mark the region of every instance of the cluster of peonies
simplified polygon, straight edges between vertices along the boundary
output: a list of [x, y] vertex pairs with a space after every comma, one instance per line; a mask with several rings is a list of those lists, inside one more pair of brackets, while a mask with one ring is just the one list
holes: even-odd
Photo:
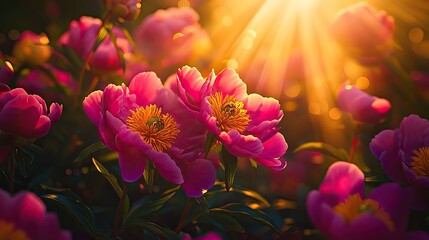
[[154, 72], [144, 72], [137, 75], [132, 79], [128, 87], [124, 85], [119, 86], [111, 84], [102, 91], [95, 91], [84, 99], [83, 108], [90, 119], [98, 128], [101, 140], [110, 149], [118, 152], [120, 169], [124, 181], [134, 182], [141, 177], [148, 161], [152, 162], [164, 178], [175, 184], [180, 184], [189, 197], [199, 197], [214, 184], [216, 176], [215, 168], [204, 152], [205, 142], [213, 136], [234, 156], [252, 159], [260, 164], [281, 171], [287, 164], [282, 157], [287, 149], [287, 145], [277, 126], [283, 115], [279, 102], [271, 98], [265, 98], [257, 94], [247, 94], [246, 86], [233, 69], [225, 69], [216, 76], [213, 71], [205, 80], [197, 70], [186, 66], [178, 70], [177, 77], [172, 78], [163, 85]]
[[72, 239], [70, 232], [61, 229], [56, 215], [52, 213], [47, 213], [45, 206], [41, 200], [34, 194], [30, 192], [23, 191], [13, 196], [11, 196], [6, 192], [0, 189], [0, 213], [0, 239], [29, 240], [68, 240]]
[[328, 170], [324, 179], [320, 185], [319, 190], [314, 190], [309, 193], [307, 199], [307, 208], [311, 219], [316, 227], [325, 235], [332, 239], [340, 240], [343, 239], [429, 239], [429, 234], [420, 231], [406, 232], [409, 215], [409, 209], [410, 203], [405, 190], [401, 186], [394, 183], [385, 183], [374, 189], [365, 197], [364, 173], [355, 165], [347, 162], [335, 162]]

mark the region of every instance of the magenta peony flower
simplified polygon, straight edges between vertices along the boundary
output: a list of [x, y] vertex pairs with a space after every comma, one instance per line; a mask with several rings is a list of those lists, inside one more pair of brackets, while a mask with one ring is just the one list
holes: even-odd
[[198, 13], [191, 8], [170, 8], [166, 10], [159, 10], [147, 17], [135, 30], [135, 40], [137, 46], [149, 60], [164, 67], [175, 65], [173, 64], [184, 63], [191, 58], [197, 47], [208, 44], [201, 44], [209, 41], [207, 33], [202, 29], [198, 22], [199, 18]]
[[379, 122], [385, 118], [391, 107], [389, 101], [385, 99], [371, 96], [354, 86], [348, 84], [344, 84], [340, 89], [337, 98], [337, 103], [339, 108], [344, 111], [350, 113], [353, 119], [360, 122], [369, 123], [375, 123]]
[[141, 0], [104, 0], [104, 2], [107, 8], [114, 14], [118, 17], [125, 20], [132, 21], [136, 19], [140, 13], [141, 9]]
[[376, 63], [385, 58], [392, 52], [393, 46], [393, 33], [395, 25], [394, 19], [383, 11], [377, 11], [371, 6], [364, 2], [359, 2], [339, 12], [331, 24], [331, 33], [333, 37], [344, 49], [349, 55], [361, 63], [366, 64], [371, 64]]
[[384, 171], [390, 179], [402, 185], [408, 186], [408, 189], [412, 192], [407, 196], [412, 196], [412, 208], [417, 209], [422, 209], [428, 207], [429, 199], [429, 121], [416, 115], [410, 115], [402, 120], [400, 127], [394, 130], [384, 130], [374, 137], [370, 143], [370, 148], [372, 152], [380, 161]]
[[260, 164], [273, 169], [280, 170], [285, 168], [286, 162], [282, 157], [286, 151], [288, 146], [282, 134], [278, 132], [279, 128], [277, 126], [283, 116], [283, 114], [278, 101], [272, 98], [265, 98], [257, 94], [247, 94], [245, 84], [233, 69], [225, 69], [216, 77], [213, 72], [204, 80], [197, 69], [186, 66], [177, 71], [177, 84], [170, 84], [170, 87], [178, 93], [186, 105], [205, 125], [208, 131], [216, 135], [229, 152], [238, 157], [244, 157], [253, 159]]
[[194, 121], [180, 101], [171, 91], [163, 86], [160, 79], [152, 72], [146, 72], [136, 75], [131, 81], [129, 87], [109, 85], [103, 91], [95, 91], [85, 98], [83, 105], [85, 111], [91, 121], [98, 126], [100, 137], [104, 144], [112, 150], [117, 151], [119, 155], [119, 163], [122, 176], [125, 181], [132, 182], [140, 178], [146, 166], [147, 160], [152, 161], [162, 176], [169, 181], [175, 184], [180, 184], [188, 196], [202, 196], [202, 191], [210, 188], [215, 182], [215, 170], [212, 163], [202, 157], [204, 138], [203, 127], [199, 127], [199, 123]]
[[52, 53], [52, 51], [49, 45], [49, 40], [47, 36], [43, 33], [38, 35], [30, 31], [24, 31], [21, 35], [17, 43], [15, 44], [12, 52], [15, 58], [21, 63], [28, 64], [34, 66], [40, 66], [48, 61]]
[[[56, 85], [55, 80], [64, 90], [69, 91], [76, 91], [76, 84], [73, 80], [72, 76], [68, 73], [64, 71], [47, 64], [45, 64], [45, 68], [53, 75], [50, 76], [44, 71], [37, 68], [32, 69], [28, 74], [23, 77], [19, 78], [16, 83], [16, 86], [25, 89], [29, 93], [38, 95], [42, 97], [48, 101], [60, 101], [64, 100], [64, 95], [58, 93], [59, 89], [56, 89]], [[55, 76], [55, 79], [51, 78]]]
[[[87, 58], [94, 46], [96, 39], [97, 33], [102, 23], [103, 22], [99, 19], [86, 16], [82, 16], [79, 21], [73, 21], [70, 23], [69, 30], [61, 36], [58, 42], [60, 45], [64, 45], [72, 49], [84, 60]], [[90, 61], [90, 66], [101, 71], [112, 71], [119, 70], [121, 66], [120, 58], [110, 37], [108, 35], [100, 45], [99, 45]], [[124, 54], [131, 52], [131, 45], [125, 35], [120, 28], [114, 26], [113, 33], [115, 34], [117, 45]]]
[[325, 235], [332, 239], [340, 240], [377, 239], [427, 239], [429, 235], [422, 232], [406, 232], [409, 214], [408, 203], [404, 191], [399, 185], [392, 183], [386, 183], [372, 190], [366, 199], [364, 195], [365, 191], [364, 186], [364, 174], [356, 165], [346, 162], [336, 162], [330, 166], [326, 174], [325, 178], [320, 185], [319, 190], [314, 190], [309, 193], [307, 199], [307, 207], [310, 218], [316, 227]]
[[6, 192], [0, 189], [0, 216], [0, 239], [6, 239], [25, 240], [29, 239], [34, 240], [66, 240], [71, 239], [71, 233], [61, 229], [57, 217], [54, 213], [47, 213], [43, 203], [34, 193], [23, 191], [13, 196], [11, 196]]
[[0, 83], [0, 131], [6, 133], [31, 139], [43, 136], [47, 134], [52, 125], [56, 123], [62, 112], [63, 107], [57, 103], [52, 103], [50, 106], [50, 111], [48, 115], [46, 102], [37, 95], [30, 95], [22, 88], [11, 89], [6, 85]]

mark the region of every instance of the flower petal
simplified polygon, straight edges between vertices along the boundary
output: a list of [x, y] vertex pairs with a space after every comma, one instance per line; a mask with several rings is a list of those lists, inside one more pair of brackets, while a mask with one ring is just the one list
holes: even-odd
[[247, 157], [254, 158], [258, 156], [262, 152], [263, 148], [261, 141], [257, 138], [251, 135], [242, 135], [236, 130], [231, 130], [227, 133], [222, 131], [219, 137], [220, 140], [231, 154], [238, 157]]
[[181, 186], [185, 192], [188, 197], [200, 197], [203, 195], [201, 191], [210, 189], [214, 185], [216, 178], [216, 173], [215, 169], [213, 165], [209, 160], [203, 159], [195, 159], [197, 160], [185, 163], [179, 163], [181, 170], [183, 175], [184, 181]]
[[174, 160], [170, 158], [171, 157], [167, 154], [162, 152], [158, 152], [153, 150], [150, 150], [146, 152], [147, 157], [152, 161], [157, 168], [161, 176], [162, 176], [167, 180], [175, 184], [182, 184], [184, 181], [180, 168], [179, 168]]
[[380, 159], [383, 152], [390, 149], [393, 149], [394, 141], [394, 131], [392, 130], [383, 130], [383, 131], [376, 135], [371, 141], [369, 147], [373, 154], [379, 159]]
[[138, 133], [135, 133], [129, 130], [124, 127], [118, 134], [116, 138], [116, 144], [118, 147], [119, 160], [119, 164], [122, 176], [125, 181], [129, 182], [133, 182], [138, 180], [143, 174], [145, 167], [146, 167], [147, 157], [145, 153], [150, 147], [142, 141]]
[[233, 69], [229, 68], [225, 69], [217, 75], [214, 81], [213, 86], [213, 92], [222, 92], [222, 93], [235, 96], [238, 101], [243, 101], [247, 96], [247, 88], [246, 84], [242, 81], [237, 73]]
[[363, 199], [364, 195], [364, 174], [356, 165], [346, 162], [339, 161], [332, 164], [329, 168], [322, 183], [320, 185], [319, 190], [324, 199], [324, 201], [329, 203], [333, 206], [347, 198], [351, 195], [358, 193]]
[[145, 106], [149, 104], [153, 103], [157, 101], [157, 99], [161, 99], [165, 98], [164, 94], [164, 87], [161, 81], [154, 72], [144, 72], [136, 75], [131, 81], [129, 87], [130, 93], [136, 95], [136, 103], [140, 106]]
[[51, 122], [51, 125], [54, 125], [59, 119], [62, 113], [63, 107], [64, 106], [57, 104], [59, 103], [52, 103], [50, 106], [50, 111], [48, 115], [49, 118]]
[[102, 116], [101, 109], [101, 105], [103, 93], [103, 92], [99, 90], [93, 92], [85, 98], [82, 104], [83, 104], [83, 108], [86, 114], [92, 123], [98, 126], [101, 119], [101, 114]]
[[200, 94], [202, 86], [205, 81], [200, 72], [196, 68], [192, 68], [188, 66], [185, 66], [177, 71], [177, 86], [179, 94], [182, 100], [186, 105], [189, 108], [193, 110], [198, 110], [200, 105]]
[[264, 166], [269, 167], [275, 170], [283, 170], [286, 166], [286, 161], [282, 157], [285, 153], [288, 147], [288, 146], [282, 134], [278, 133], [263, 143], [263, 150], [254, 160]]

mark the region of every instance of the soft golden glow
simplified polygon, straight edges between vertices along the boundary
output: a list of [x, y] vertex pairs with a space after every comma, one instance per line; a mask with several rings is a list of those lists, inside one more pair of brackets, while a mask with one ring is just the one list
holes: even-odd
[[227, 132], [234, 129], [241, 133], [245, 130], [250, 120], [249, 116], [244, 108], [244, 104], [241, 102], [236, 100], [235, 96], [229, 95], [223, 96], [222, 92], [217, 92], [211, 95], [208, 100], [211, 106], [213, 112], [213, 116], [217, 119], [217, 126], [223, 131]]
[[418, 27], [416, 27], [410, 30], [408, 35], [409, 39], [412, 43], [416, 44], [420, 43], [423, 39], [424, 35], [424, 33], [422, 29]]
[[140, 134], [141, 138], [147, 143], [151, 145], [153, 149], [157, 151], [162, 152], [170, 148], [174, 142], [177, 136], [180, 131], [173, 117], [169, 114], [161, 114], [161, 108], [156, 107], [156, 105], [148, 105], [150, 106], [136, 108], [135, 111], [130, 110], [131, 114], [126, 120], [126, 124], [129, 129]]
[[341, 110], [337, 109], [339, 108], [333, 107], [335, 108], [331, 108], [328, 113], [329, 117], [333, 120], [338, 120], [342, 118], [342, 114]]
[[334, 211], [343, 217], [345, 221], [349, 223], [353, 221], [357, 217], [361, 214], [369, 212], [377, 218], [383, 221], [390, 230], [394, 230], [394, 224], [390, 217], [384, 209], [380, 208], [378, 202], [374, 200], [369, 199], [362, 200], [359, 194], [355, 194], [350, 196], [345, 201], [340, 203], [334, 207]]
[[3, 220], [0, 220], [0, 239], [3, 240], [13, 239], [14, 240], [30, 240], [30, 239], [24, 231], [17, 229], [14, 228], [14, 224], [12, 223], [7, 222]]
[[429, 147], [423, 147], [419, 149], [414, 151], [414, 155], [412, 158], [411, 169], [415, 172], [417, 176], [424, 177], [429, 177]]

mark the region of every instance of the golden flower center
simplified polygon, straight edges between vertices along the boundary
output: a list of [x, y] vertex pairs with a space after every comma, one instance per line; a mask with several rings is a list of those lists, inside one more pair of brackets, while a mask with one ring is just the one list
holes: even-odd
[[423, 147], [419, 149], [414, 151], [414, 156], [412, 156], [412, 158], [411, 169], [415, 172], [417, 176], [425, 177], [429, 177], [429, 147]]
[[11, 239], [18, 240], [31, 240], [23, 230], [17, 229], [15, 228], [13, 223], [10, 223], [3, 220], [0, 220], [0, 240], [7, 240]]
[[384, 222], [388, 229], [393, 230], [394, 228], [394, 224], [387, 212], [383, 209], [379, 207], [379, 205], [377, 201], [370, 199], [362, 200], [359, 194], [354, 194], [349, 197], [345, 201], [338, 204], [334, 207], [334, 211], [336, 212], [344, 218], [346, 222], [350, 223], [353, 219], [357, 217], [361, 214], [368, 212], [372, 213], [373, 215]]
[[212, 111], [214, 116], [217, 120], [217, 126], [223, 131], [227, 132], [234, 129], [241, 133], [245, 130], [250, 120], [249, 116], [246, 109], [245, 110], [243, 102], [237, 101], [234, 95], [229, 95], [223, 96], [222, 92], [217, 92], [211, 95], [208, 100], [211, 106]]
[[156, 105], [150, 105], [145, 107], [140, 107], [134, 110], [130, 110], [131, 114], [126, 120], [126, 124], [128, 128], [132, 131], [139, 133], [142, 139], [147, 143], [151, 145], [153, 149], [160, 152], [164, 152], [171, 147], [180, 131], [173, 117], [169, 114], [161, 114], [161, 108], [156, 107]]

